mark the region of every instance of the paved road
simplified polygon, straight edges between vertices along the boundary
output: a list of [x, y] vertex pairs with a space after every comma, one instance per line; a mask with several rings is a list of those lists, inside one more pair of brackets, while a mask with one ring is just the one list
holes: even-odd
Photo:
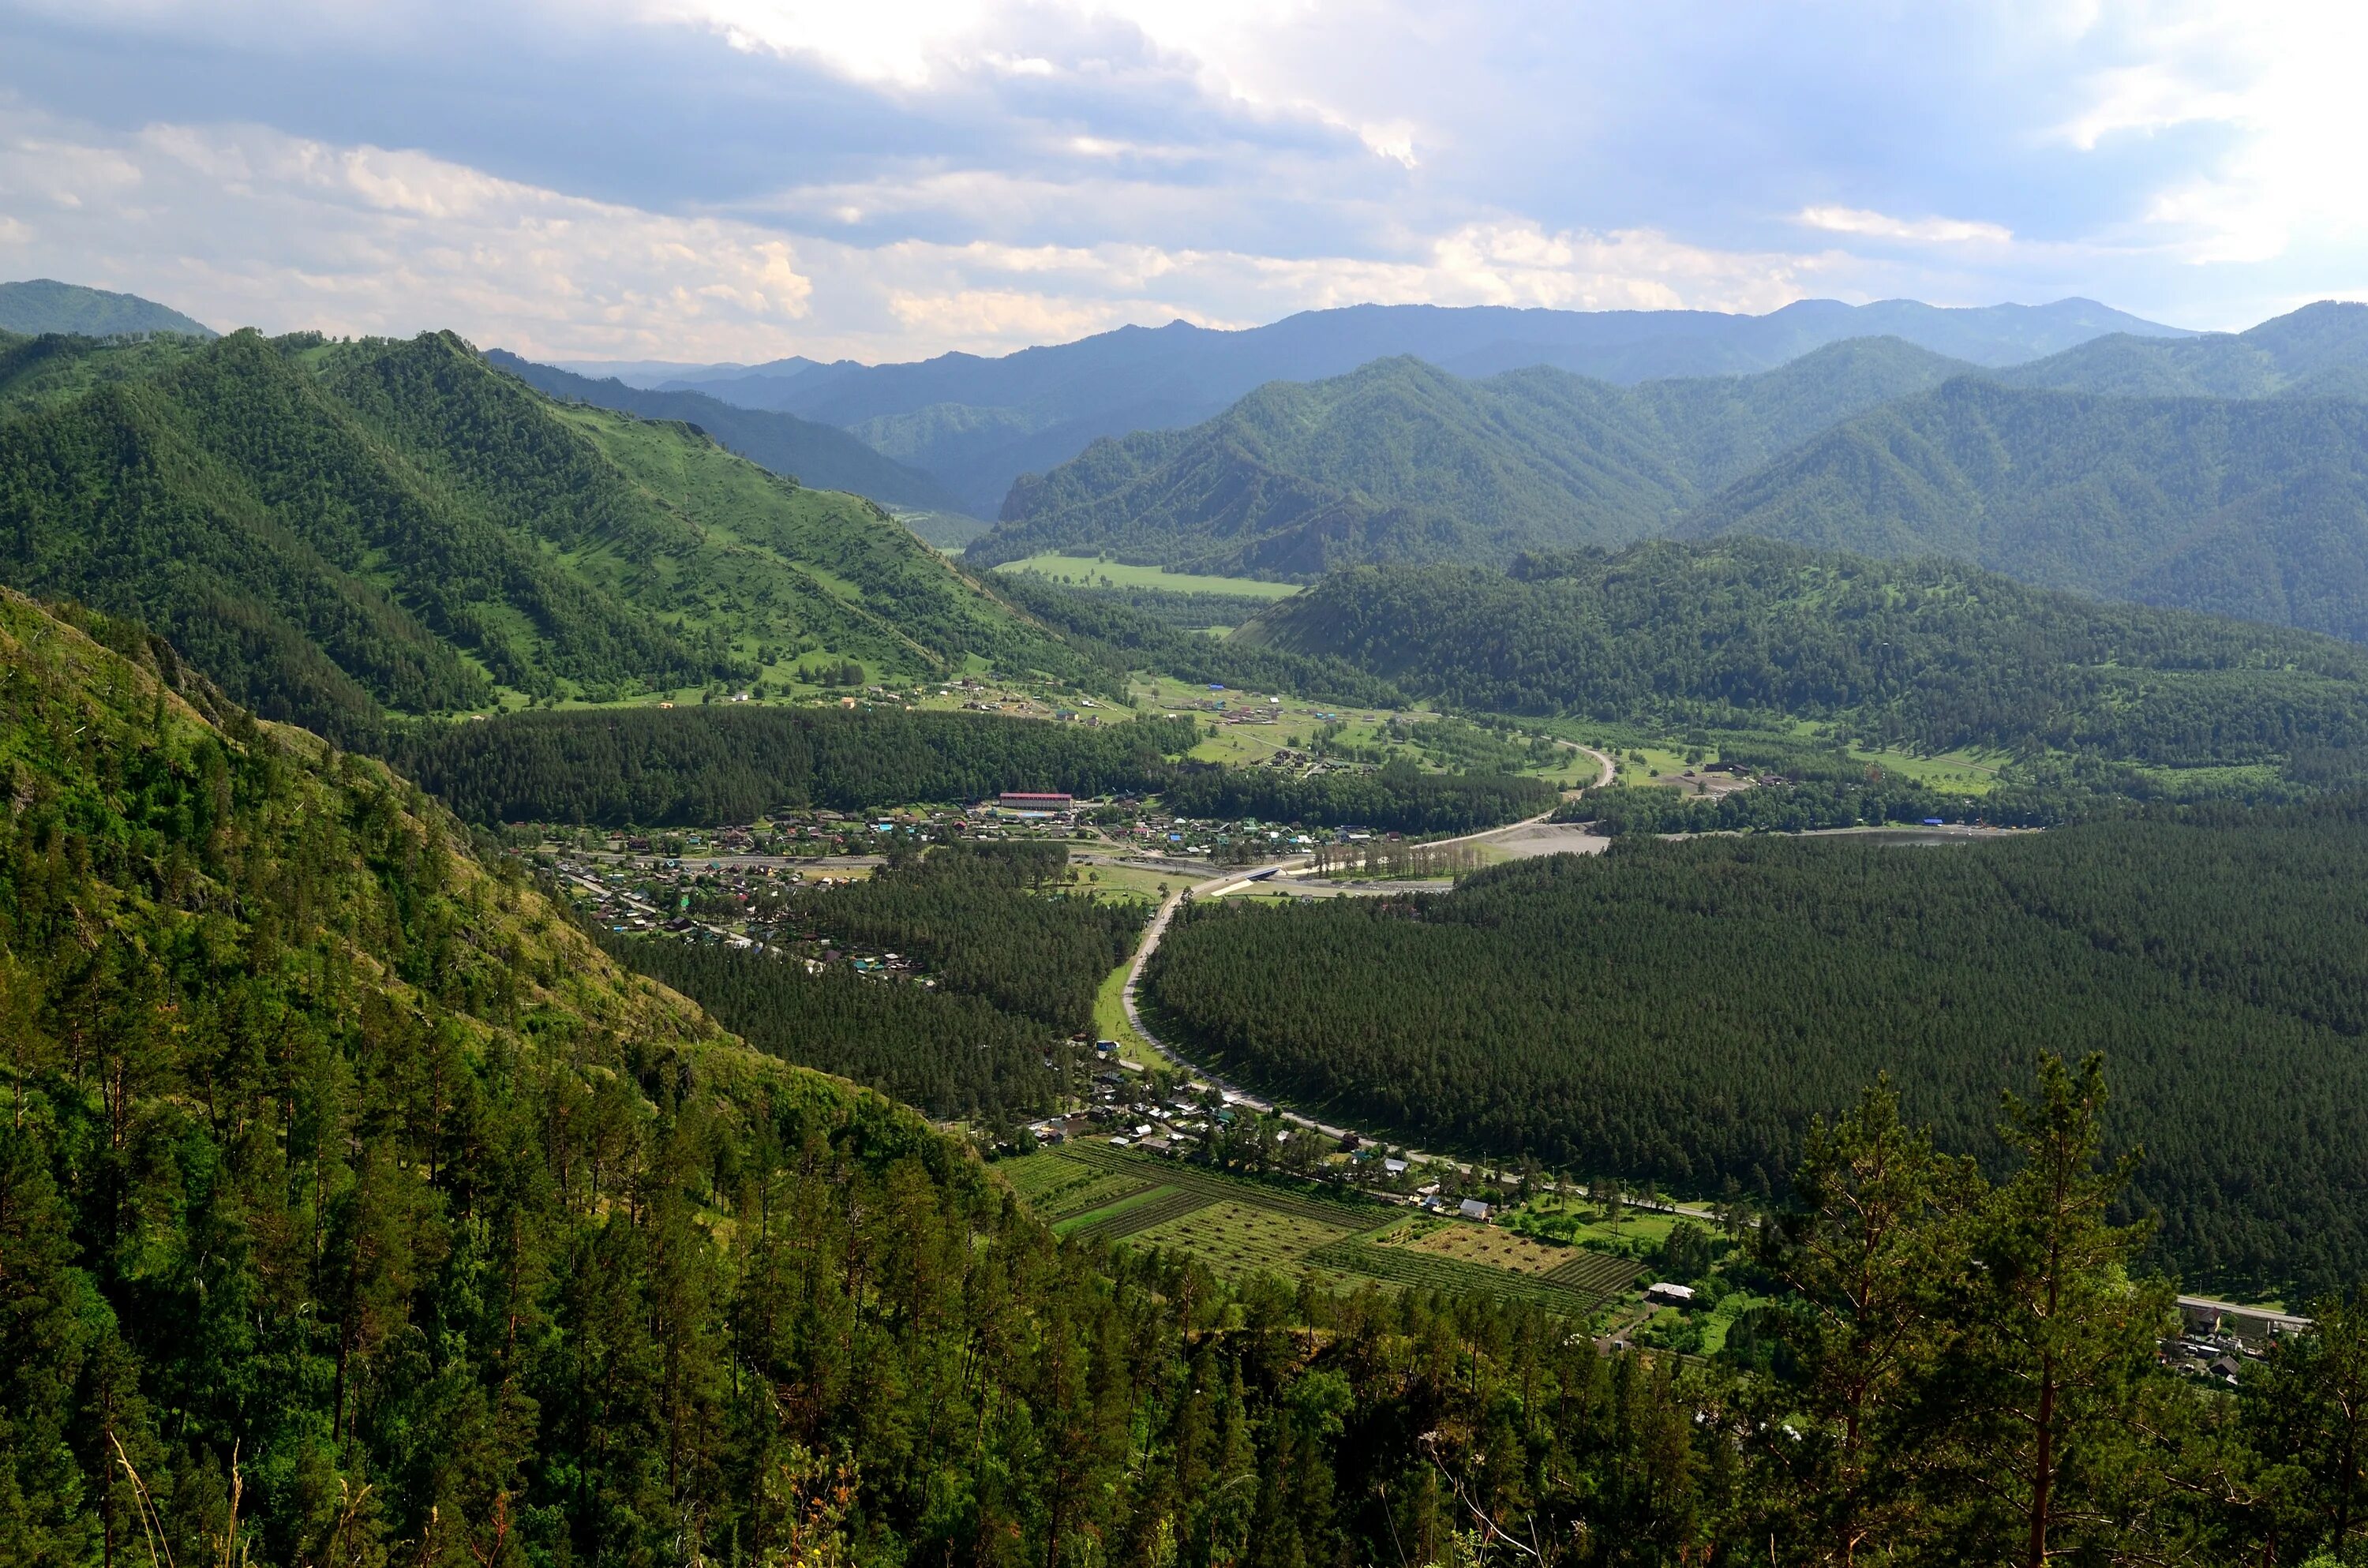
[[[1121, 992], [1122, 1011], [1133, 1030], [1167, 1062], [1219, 1089], [1235, 1102], [1261, 1112], [1277, 1112], [1286, 1120], [1336, 1139], [1355, 1130], [1327, 1123], [1277, 1105], [1184, 1058], [1145, 1025], [1139, 1008], [1138, 991], [1144, 970], [1167, 931], [1176, 911], [1188, 897], [1217, 897], [1277, 879], [1279, 874], [1305, 865], [1311, 857], [1298, 856], [1208, 880], [1170, 894], [1155, 914], [1131, 963]], [[1508, 825], [1433, 843], [1497, 842], [1511, 838], [1520, 842], [1535, 842], [1523, 836], [1550, 827], [1550, 812]], [[1600, 769], [1599, 782], [1607, 782], [1615, 775], [1612, 759], [1590, 747], [1579, 747], [1596, 759]], [[1342, 892], [1393, 892], [1388, 886], [1337, 884]], [[1556, 852], [1531, 848], [1530, 854]]]

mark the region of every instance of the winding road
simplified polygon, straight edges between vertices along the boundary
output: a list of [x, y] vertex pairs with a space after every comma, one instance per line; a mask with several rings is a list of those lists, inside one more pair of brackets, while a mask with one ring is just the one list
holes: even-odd
[[[1296, 856], [1181, 888], [1164, 901], [1151, 921], [1131, 963], [1121, 995], [1124, 1017], [1136, 1035], [1167, 1062], [1218, 1089], [1231, 1101], [1262, 1113], [1277, 1114], [1289, 1122], [1337, 1139], [1355, 1130], [1328, 1124], [1256, 1095], [1187, 1060], [1146, 1026], [1139, 1008], [1138, 991], [1143, 972], [1178, 908], [1188, 899], [1219, 897], [1304, 866], [1312, 857]], [[1508, 825], [1445, 840], [1430, 841], [1430, 846], [1463, 843], [1483, 843], [1533, 832], [1547, 824], [1551, 811]], [[1600, 764], [1599, 783], [1610, 782], [1616, 767], [1612, 758], [1590, 747], [1578, 746]], [[1387, 888], [1353, 889], [1357, 892], [1387, 892]]]

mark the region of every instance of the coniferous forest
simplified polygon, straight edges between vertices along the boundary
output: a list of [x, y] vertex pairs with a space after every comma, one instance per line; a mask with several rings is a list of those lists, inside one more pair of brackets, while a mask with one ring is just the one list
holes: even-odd
[[1190, 747], [1196, 735], [1190, 722], [1152, 719], [1094, 728], [965, 713], [705, 707], [525, 713], [420, 733], [397, 750], [399, 763], [466, 820], [664, 825], [746, 822], [776, 808], [811, 806], [856, 811], [915, 801], [973, 801], [1008, 790], [1055, 790], [1086, 796], [1157, 789], [1172, 771], [1166, 758]]
[[1605, 857], [1550, 857], [1472, 874], [1452, 893], [1262, 908], [1197, 904], [1154, 957], [1150, 990], [1188, 1050], [1251, 1081], [1425, 1139], [1589, 1174], [1654, 1176], [1665, 1184], [1782, 1191], [1798, 1164], [1808, 1126], [1882, 1073], [1947, 1148], [1993, 1160], [1992, 1096], [2032, 1051], [2104, 1051], [2123, 1097], [2117, 1145], [2146, 1152], [2129, 1205], [2157, 1223], [2153, 1256], [2193, 1283], [2266, 1291], [2323, 1290], [2355, 1270], [2368, 1242], [2368, 1139], [2350, 1108], [2368, 1098], [2362, 998], [2368, 997], [2368, 801], [2356, 794], [2298, 807], [2101, 822], [2001, 841], [1889, 847], [1869, 838], [1622, 841]]
[[[105, 617], [0, 597], [0, 1004], [8, 1105], [0, 1121], [0, 1561], [110, 1568], [119, 1562], [537, 1568], [543, 1564], [2298, 1562], [2358, 1540], [2355, 1369], [2368, 1357], [2368, 1307], [2328, 1298], [2235, 1392], [2157, 1369], [2172, 1321], [2161, 1261], [2217, 1237], [2181, 1207], [2181, 1171], [2238, 1151], [2318, 1225], [2328, 1258], [2354, 1256], [2340, 1192], [2315, 1196], [2246, 1065], [2314, 1054], [2283, 1109], [2340, 1157], [2346, 1119], [2311, 1100], [2357, 1031], [2355, 810], [2349, 802], [2223, 821], [2126, 822], [1947, 854], [1753, 840], [1619, 852], [1486, 874], [1439, 902], [1195, 916], [1163, 954], [1160, 994], [1180, 1010], [1191, 966], [1224, 958], [1237, 931], [1301, 967], [1301, 986], [1351, 1002], [1304, 934], [1366, 925], [1442, 998], [1475, 997], [1508, 930], [1534, 926], [1580, 960], [1558, 979], [1683, 972], [1662, 1004], [1715, 1051], [1723, 987], [1755, 987], [1790, 1018], [1774, 971], [1804, 926], [1840, 957], [1824, 981], [1837, 1006], [1896, 987], [1895, 1032], [1959, 1006], [1999, 1026], [1958, 1062], [1962, 1106], [1875, 1052], [1811, 1078], [1826, 1119], [1746, 1104], [1766, 1077], [1736, 1076], [1740, 1135], [1768, 1142], [1769, 1214], [1737, 1263], [1775, 1301], [1727, 1354], [1609, 1356], [1565, 1317], [1476, 1298], [1216, 1277], [1187, 1258], [1054, 1238], [962, 1143], [847, 1082], [789, 1064], [609, 958], [511, 864], [481, 860], [456, 818], [383, 765], [252, 718], [165, 644]], [[918, 949], [955, 909], [1009, 908], [1050, 869], [1048, 856], [939, 853], [892, 869], [847, 917]], [[1010, 945], [1046, 971], [995, 1015], [1046, 1033], [1078, 983], [1125, 945], [1116, 912], [1047, 900], [1040, 928], [1014, 923]], [[1682, 1109], [1703, 1073], [1680, 1080], [1639, 1070], [1604, 1103]], [[2196, 1017], [2178, 1063], [2130, 1045], [2176, 994]], [[769, 1035], [767, 997], [717, 1001], [754, 1040], [803, 1051], [829, 1023]], [[2066, 1003], [1998, 1012], [1971, 951], [2025, 969], [2021, 992]], [[1220, 968], [1288, 1025], [1309, 1015], [1235, 951]], [[2256, 1210], [2233, 1208], [2219, 1267], [2233, 1276], [2266, 1230]], [[1674, 938], [1710, 921], [1765, 937], [1762, 958]], [[1510, 1106], [1511, 1076], [1435, 1082], [1395, 1062], [1444, 1109], [1465, 1081]], [[913, 1093], [1002, 1093], [923, 1066]], [[2175, 1091], [2208, 1087], [2204, 1119], [2180, 1121]], [[2101, 1043], [2104, 1069], [2036, 1051]], [[1918, 908], [1953, 909], [1946, 950]], [[1548, 1076], [1518, 1085], [1536, 1105], [1559, 1103]]]

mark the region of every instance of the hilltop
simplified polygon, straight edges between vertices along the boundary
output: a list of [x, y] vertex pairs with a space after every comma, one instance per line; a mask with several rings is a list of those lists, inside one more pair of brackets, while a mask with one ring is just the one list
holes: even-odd
[[1998, 380], [2017, 387], [2151, 397], [2368, 396], [2368, 303], [2318, 301], [2237, 334], [2207, 334], [2173, 339], [2113, 333], [2049, 357], [1996, 372]]
[[31, 335], [64, 334], [96, 337], [170, 334], [209, 338], [218, 335], [212, 328], [165, 305], [136, 296], [41, 278], [0, 284], [0, 332]]

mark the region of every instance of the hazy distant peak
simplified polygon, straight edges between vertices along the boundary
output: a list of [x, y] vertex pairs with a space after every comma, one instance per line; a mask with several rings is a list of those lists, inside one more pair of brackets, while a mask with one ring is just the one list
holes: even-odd
[[211, 338], [219, 333], [176, 310], [141, 297], [43, 278], [22, 281], [0, 283], [0, 329], [31, 335], [57, 333], [93, 336], [141, 335], [158, 333], [173, 333]]

